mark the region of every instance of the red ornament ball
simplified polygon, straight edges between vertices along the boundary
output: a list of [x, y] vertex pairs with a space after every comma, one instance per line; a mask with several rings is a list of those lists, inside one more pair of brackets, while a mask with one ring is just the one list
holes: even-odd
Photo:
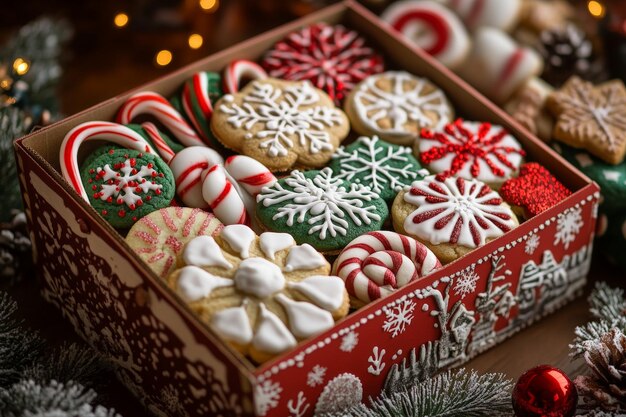
[[518, 380], [513, 390], [512, 399], [516, 417], [570, 417], [575, 414], [578, 397], [577, 390], [573, 383], [564, 372], [557, 368], [547, 365], [540, 365], [525, 372]]

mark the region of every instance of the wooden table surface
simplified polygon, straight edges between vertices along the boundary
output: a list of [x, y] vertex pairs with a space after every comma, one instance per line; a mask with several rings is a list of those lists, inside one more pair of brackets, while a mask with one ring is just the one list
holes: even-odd
[[[77, 35], [70, 49], [72, 55], [65, 65], [65, 75], [59, 92], [64, 113], [71, 114], [207, 55], [294, 18], [288, 13], [272, 13], [261, 19], [247, 7], [252, 3], [245, 0], [223, 1], [217, 13], [195, 15], [188, 22], [185, 30], [148, 32], [131, 28], [111, 29], [115, 9], [103, 4], [105, 17], [86, 23], [78, 10], [66, 11], [77, 26]], [[583, 368], [581, 361], [571, 362], [568, 345], [572, 340], [575, 326], [585, 323], [589, 318], [586, 298], [580, 298], [555, 313], [473, 360], [467, 366], [482, 372], [502, 372], [513, 379], [529, 368], [542, 363], [558, 366], [571, 375], [577, 375]], [[77, 338], [56, 309], [45, 303], [39, 294], [36, 279], [28, 279], [14, 286], [0, 285], [0, 289], [6, 289], [18, 300], [21, 314], [33, 328], [40, 329], [53, 345]], [[125, 416], [146, 416], [141, 406], [117, 381], [107, 374], [98, 390], [102, 395], [98, 400], [103, 405], [114, 408]], [[586, 295], [595, 281], [604, 280], [614, 285], [623, 285], [624, 273], [606, 263], [603, 258], [595, 256]], [[156, 67], [153, 62], [154, 52], [164, 48], [172, 50], [175, 57], [168, 67]], [[186, 45], [187, 35], [193, 31], [204, 35], [205, 44], [200, 50], [192, 51]], [[41, 2], [43, 8], [61, 6], [56, 2]]]

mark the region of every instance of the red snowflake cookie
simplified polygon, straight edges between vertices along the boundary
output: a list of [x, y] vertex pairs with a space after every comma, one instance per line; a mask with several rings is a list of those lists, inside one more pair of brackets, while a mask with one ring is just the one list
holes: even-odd
[[520, 170], [519, 177], [507, 180], [500, 189], [500, 195], [509, 203], [515, 206], [523, 207], [527, 217], [532, 217], [552, 207], [570, 195], [571, 191], [555, 178], [548, 170], [538, 163], [527, 163], [522, 166]]
[[338, 106], [355, 85], [371, 74], [381, 73], [384, 69], [383, 58], [374, 52], [372, 48], [368, 47], [364, 39], [355, 32], [340, 25], [333, 26], [323, 23], [317, 23], [293, 33], [277, 44], [264, 57], [262, 65], [271, 77], [294, 81], [309, 80], [315, 87], [325, 90]]

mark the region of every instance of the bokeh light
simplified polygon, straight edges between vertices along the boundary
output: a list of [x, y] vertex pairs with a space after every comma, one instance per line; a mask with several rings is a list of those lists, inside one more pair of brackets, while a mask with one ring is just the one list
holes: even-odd
[[594, 0], [590, 0], [587, 4], [588, 9], [591, 15], [597, 18], [602, 18], [605, 14], [605, 8], [601, 2]]
[[203, 38], [201, 35], [197, 34], [193, 34], [189, 36], [188, 41], [189, 47], [193, 49], [197, 49], [201, 47], [203, 43]]
[[155, 58], [155, 62], [160, 66], [165, 66], [171, 63], [172, 59], [172, 53], [168, 50], [161, 50], [156, 54]]
[[219, 1], [217, 0], [199, 0], [199, 4], [202, 9], [206, 11], [212, 12], [216, 10], [217, 9], [219, 5]]
[[127, 25], [129, 21], [129, 18], [127, 14], [123, 13], [118, 13], [114, 18], [114, 25], [120, 28], [123, 27]]
[[14, 60], [13, 65], [13, 69], [17, 75], [21, 76], [27, 73], [30, 68], [30, 64], [27, 60], [18, 57]]

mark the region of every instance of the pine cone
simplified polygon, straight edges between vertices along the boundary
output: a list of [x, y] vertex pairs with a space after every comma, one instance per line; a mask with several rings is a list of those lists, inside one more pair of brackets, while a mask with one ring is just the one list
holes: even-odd
[[575, 383], [580, 393], [587, 401], [595, 404], [605, 411], [613, 411], [626, 410], [626, 337], [618, 328], [613, 328], [598, 339], [584, 343], [585, 351], [583, 356], [593, 375], [576, 377]]
[[17, 212], [10, 223], [0, 224], [0, 279], [19, 279], [26, 272], [25, 268], [33, 262], [28, 262], [31, 255], [31, 244], [26, 226], [26, 219], [24, 213]]

